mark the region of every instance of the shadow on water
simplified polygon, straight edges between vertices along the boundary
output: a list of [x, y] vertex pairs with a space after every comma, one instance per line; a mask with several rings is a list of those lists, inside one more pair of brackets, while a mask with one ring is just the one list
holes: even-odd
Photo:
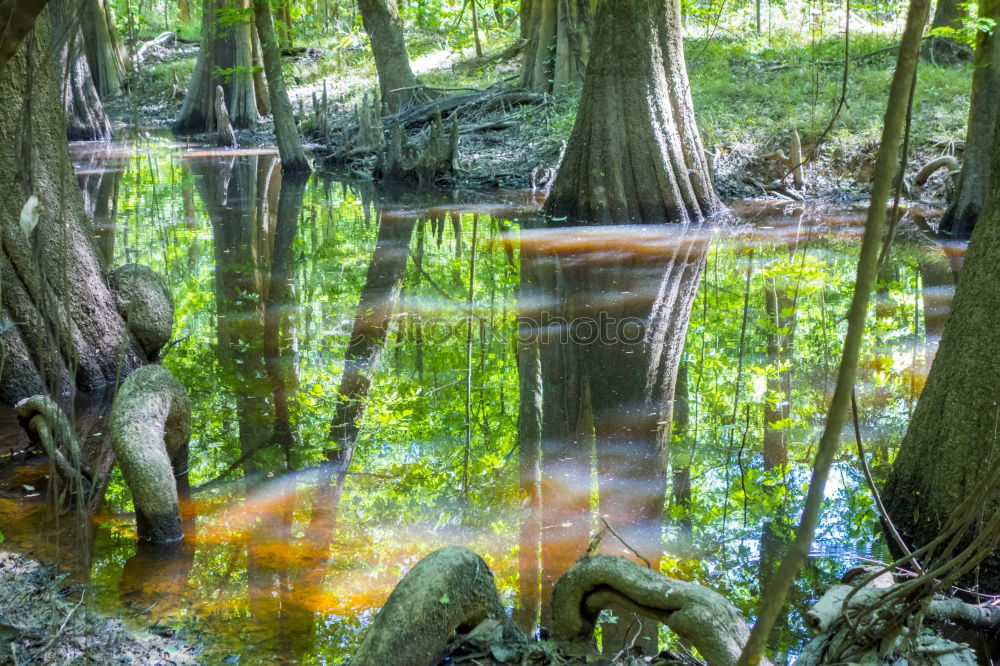
[[[200, 641], [208, 659], [333, 661], [347, 656], [397, 580], [422, 556], [443, 545], [464, 544], [485, 555], [518, 622], [529, 631], [545, 621], [552, 583], [590, 548], [642, 561], [668, 574], [713, 585], [750, 616], [791, 535], [839, 355], [864, 211], [804, 206], [733, 205], [737, 220], [731, 227], [545, 228], [530, 193], [393, 192], [316, 175], [307, 180], [282, 175], [276, 156], [266, 151], [196, 152], [167, 143], [75, 155], [101, 255], [108, 265], [141, 262], [164, 274], [175, 298], [177, 345], [164, 362], [191, 393], [195, 423], [191, 449], [192, 498], [184, 503], [186, 540], [168, 550], [136, 544], [128, 492], [116, 477], [94, 522], [89, 565], [79, 562], [41, 499], [48, 464], [38, 455], [17, 453], [25, 443], [11, 412], [0, 408], [0, 529], [8, 547], [62, 563], [93, 582], [96, 607]], [[878, 298], [865, 339], [858, 390], [862, 430], [877, 474], [885, 473], [923, 383], [948, 310], [961, 247], [941, 247], [909, 225], [877, 282]], [[873, 508], [850, 446], [845, 446], [828, 489], [828, 506], [809, 567], [801, 577], [770, 648], [778, 663], [792, 658], [806, 638], [799, 612], [847, 566], [884, 555]], [[632, 640], [643, 646], [672, 639], [662, 630], [620, 613], [602, 624], [602, 644], [610, 655]], [[93, 400], [77, 407], [79, 432], [100, 443], [107, 401]]]

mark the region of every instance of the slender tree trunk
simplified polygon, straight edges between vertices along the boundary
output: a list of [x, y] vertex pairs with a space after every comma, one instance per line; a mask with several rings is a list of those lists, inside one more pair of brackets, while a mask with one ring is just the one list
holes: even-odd
[[767, 376], [767, 393], [763, 407], [764, 417], [763, 458], [765, 471], [788, 464], [788, 433], [787, 426], [790, 415], [792, 356], [794, 337], [795, 315], [792, 311], [795, 305], [785, 285], [779, 283], [781, 277], [771, 277], [766, 279], [765, 296], [765, 309], [768, 318], [767, 351], [768, 364], [772, 366]]
[[193, 19], [193, 12], [191, 0], [178, 0], [178, 6], [179, 20], [181, 24], [187, 24]]
[[402, 23], [394, 0], [357, 0], [364, 26], [369, 37], [378, 72], [383, 108], [387, 113], [395, 113], [410, 104], [414, 99], [418, 82], [412, 71], [404, 37]]
[[[1000, 416], [996, 391], [1000, 383], [1000, 357], [995, 353], [1000, 343], [1000, 292], [995, 288], [1000, 276], [1000, 151], [994, 150], [992, 180], [984, 207], [971, 238], [947, 323], [925, 386], [882, 494], [889, 513], [904, 536], [919, 548], [938, 535], [940, 526], [987, 472], [995, 468], [1000, 450], [997, 438], [997, 423]], [[1000, 557], [995, 552], [982, 566], [975, 581], [985, 593], [1000, 591]], [[982, 507], [984, 517], [1000, 511], [1000, 489], [994, 489]], [[969, 543], [970, 533], [955, 552]]]
[[270, 8], [268, 0], [254, 0], [255, 19], [257, 30], [260, 35], [265, 69], [274, 121], [275, 133], [283, 170], [290, 172], [306, 172], [311, 168], [303, 150], [294, 115], [287, 93], [283, 77], [280, 49], [274, 31]]
[[[969, 237], [983, 209], [983, 204], [990, 184], [992, 157], [997, 145], [995, 128], [997, 124], [1000, 95], [1000, 37], [994, 29], [991, 33], [978, 33], [975, 59], [965, 155], [962, 167], [959, 188], [955, 198], [941, 222], [940, 229], [961, 237]], [[993, 20], [1000, 24], [1000, 0], [981, 0], [979, 7], [980, 18]]]
[[265, 75], [266, 66], [263, 59], [261, 41], [256, 23], [256, 9], [255, 12], [255, 23], [251, 28], [251, 56], [253, 67], [254, 93], [258, 112], [262, 115], [271, 115], [271, 105], [269, 97], [269, 89], [266, 82]]
[[103, 0], [85, 0], [86, 4], [81, 19], [86, 56], [97, 92], [102, 100], [117, 97], [122, 94], [126, 76], [124, 53], [113, 20], [110, 9]]
[[[519, 604], [514, 618], [523, 631], [530, 633], [538, 622], [541, 609], [541, 572], [539, 565], [543, 521], [542, 504], [542, 378], [538, 342], [531, 339], [530, 322], [534, 313], [527, 309], [535, 294], [538, 265], [529, 259], [530, 253], [522, 244], [520, 268], [519, 314], [527, 328], [523, 337], [520, 325], [518, 330], [517, 355], [519, 382], [518, 444], [521, 491], [527, 500], [519, 531]], [[522, 231], [531, 223], [525, 220], [522, 224]]]
[[599, 3], [592, 55], [573, 132], [545, 209], [546, 215], [575, 224], [658, 223], [702, 220], [722, 207], [713, 188], [695, 120], [682, 48], [679, 3], [675, 0], [620, 0]]
[[589, 50], [592, 25], [592, 0], [532, 0], [522, 4], [521, 13], [522, 37], [528, 40], [522, 67], [521, 83], [524, 88], [539, 92], [558, 92], [567, 86], [583, 82]]
[[279, 42], [281, 48], [290, 48], [294, 45], [291, 35], [291, 30], [292, 22], [290, 9], [292, 0], [279, 0], [278, 5], [279, 23], [278, 30]]
[[237, 128], [248, 128], [257, 123], [258, 116], [252, 70], [251, 38], [249, 16], [243, 19], [231, 19], [232, 10], [247, 10], [249, 0], [205, 0], [202, 22], [202, 44], [183, 104], [173, 127], [175, 133], [182, 134], [213, 132], [216, 124], [214, 102], [216, 86], [222, 85], [225, 95], [225, 100], [232, 124]]
[[[65, 136], [65, 127], [50, 49], [48, 19], [43, 19], [26, 45], [0, 69], [0, 126], [14, 132], [0, 148], [0, 225], [0, 401], [11, 403], [37, 393], [63, 394], [75, 387], [84, 391], [98, 390], [146, 361], [146, 357], [120, 315], [91, 242], [92, 232], [84, 213], [82, 197], [75, 181]], [[39, 200], [37, 228], [26, 238], [19, 222], [31, 195]]]
[[53, 0], [49, 6], [53, 29], [57, 41], [55, 45], [57, 56], [55, 60], [58, 74], [62, 83], [62, 90], [68, 138], [74, 141], [110, 140], [112, 133], [111, 124], [97, 93], [85, 53], [80, 17], [71, 4], [63, 0]]

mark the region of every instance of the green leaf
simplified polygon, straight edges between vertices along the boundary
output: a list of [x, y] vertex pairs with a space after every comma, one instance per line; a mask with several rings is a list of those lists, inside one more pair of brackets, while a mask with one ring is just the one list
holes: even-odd
[[450, 599], [447, 593], [444, 593], [440, 599], [440, 603], [445, 604], [446, 604], [450, 603]]

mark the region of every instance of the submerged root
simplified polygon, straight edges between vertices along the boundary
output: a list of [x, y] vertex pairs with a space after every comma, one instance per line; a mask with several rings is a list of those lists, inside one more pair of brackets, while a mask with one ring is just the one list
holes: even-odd
[[459, 547], [449, 547], [431, 553], [415, 565], [398, 584], [376, 617], [351, 661], [351, 666], [384, 666], [391, 663], [400, 666], [426, 666], [434, 663], [445, 648], [454, 631], [464, 632], [472, 629], [485, 620], [499, 622], [505, 638], [516, 640], [521, 638], [519, 630], [511, 623], [501, 603], [488, 565], [472, 551]]
[[191, 406], [184, 388], [170, 372], [158, 365], [149, 365], [134, 371], [121, 386], [112, 405], [110, 427], [111, 441], [125, 480], [132, 493], [139, 539], [162, 544], [183, 539], [179, 507], [179, 492], [187, 492], [188, 443], [191, 429]]

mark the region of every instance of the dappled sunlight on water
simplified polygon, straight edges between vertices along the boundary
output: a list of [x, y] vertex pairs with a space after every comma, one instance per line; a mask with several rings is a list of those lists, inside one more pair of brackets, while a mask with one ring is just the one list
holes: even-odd
[[[176, 303], [175, 337], [184, 338], [163, 362], [189, 390], [194, 410], [190, 479], [195, 494], [183, 507], [187, 538], [168, 549], [136, 543], [129, 493], [116, 474], [82, 551], [64, 515], [57, 527], [43, 499], [48, 465], [40, 456], [0, 456], [0, 528], [10, 548], [65, 565], [94, 584], [95, 606], [202, 644], [207, 660], [334, 662], [348, 655], [397, 581], [423, 556], [442, 545], [463, 544], [481, 553], [493, 569], [503, 599], [525, 629], [544, 621], [553, 581], [590, 548], [643, 561], [671, 575], [712, 585], [750, 616], [792, 532], [836, 372], [865, 210], [795, 204], [735, 204], [725, 223], [710, 227], [542, 228], [533, 193], [389, 192], [316, 174], [307, 182], [283, 176], [273, 150], [203, 151], [169, 141], [138, 146], [75, 146], [75, 159], [107, 263], [144, 262], [165, 276]], [[911, 210], [877, 285], [858, 375], [859, 424], [876, 474], [885, 473], [923, 383], [945, 320], [963, 247], [937, 245], [919, 232], [922, 212]], [[852, 431], [846, 431], [811, 563], [797, 584], [772, 649], [792, 655], [806, 638], [799, 611], [856, 558], [884, 558], [871, 499], [857, 470]], [[24, 437], [10, 411], [0, 408], [0, 454], [23, 447]], [[87, 434], [100, 439], [104, 427], [88, 415]]]

